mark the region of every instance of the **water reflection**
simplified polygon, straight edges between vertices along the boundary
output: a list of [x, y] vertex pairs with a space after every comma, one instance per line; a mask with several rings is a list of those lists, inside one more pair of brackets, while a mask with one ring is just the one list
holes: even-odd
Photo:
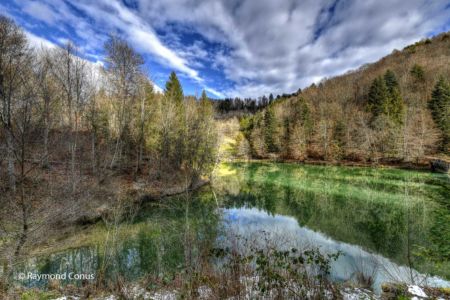
[[[337, 261], [332, 263], [331, 276], [333, 280], [343, 282], [353, 281], [357, 283], [361, 276], [371, 279], [372, 285], [376, 292], [380, 292], [382, 282], [393, 282], [418, 283], [436, 286], [450, 286], [450, 282], [445, 281], [437, 277], [428, 277], [406, 267], [397, 265], [385, 257], [365, 251], [361, 247], [334, 240], [319, 232], [314, 231], [306, 227], [301, 227], [295, 218], [281, 215], [271, 215], [257, 208], [224, 209], [224, 220], [228, 237], [220, 241], [226, 247], [236, 247], [241, 250], [242, 254], [246, 254], [249, 243], [257, 247], [264, 247], [266, 242], [267, 238], [281, 250], [318, 248], [322, 254], [331, 254], [340, 251], [342, 254]], [[239, 236], [237, 240], [232, 237]]]
[[[185, 197], [168, 199], [156, 206], [151, 205], [143, 209], [132, 224], [122, 224], [119, 229], [121, 233], [111, 252], [100, 239], [98, 244], [31, 260], [17, 268], [17, 272], [55, 273], [68, 272], [94, 273], [105, 278], [123, 277], [129, 280], [136, 280], [144, 276], [156, 279], [173, 278], [176, 273], [200, 262], [212, 247], [236, 242], [237, 235], [258, 244], [266, 240], [261, 236], [269, 237], [270, 242], [280, 248], [299, 248], [318, 247], [322, 252], [331, 253], [341, 250], [343, 254], [332, 266], [332, 278], [337, 281], [365, 280], [379, 290], [380, 284], [386, 281], [396, 281], [432, 284], [442, 286], [450, 284], [436, 277], [427, 277], [404, 266], [411, 266], [422, 273], [431, 273], [450, 279], [449, 251], [450, 229], [447, 221], [450, 215], [448, 208], [441, 203], [446, 203], [449, 189], [448, 177], [427, 173], [380, 169], [306, 166], [283, 164], [253, 163], [249, 164], [235, 163], [225, 165], [214, 182], [213, 190], [206, 188], [195, 194], [187, 202]], [[44, 285], [46, 281], [31, 281], [26, 282], [27, 286]], [[246, 252], [246, 248], [241, 245], [240, 251]], [[223, 208], [217, 210], [217, 203]]]

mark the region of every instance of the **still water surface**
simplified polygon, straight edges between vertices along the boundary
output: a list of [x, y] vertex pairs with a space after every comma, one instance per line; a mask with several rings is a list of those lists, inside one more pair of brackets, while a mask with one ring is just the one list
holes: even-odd
[[[16, 272], [98, 274], [121, 274], [132, 281], [149, 274], [169, 280], [174, 273], [183, 269], [186, 255], [184, 244], [189, 244], [190, 254], [193, 258], [203, 256], [213, 247], [233, 246], [246, 253], [249, 241], [254, 244], [270, 243], [280, 249], [299, 248], [317, 248], [324, 253], [343, 253], [332, 265], [330, 279], [341, 282], [357, 280], [361, 275], [372, 278], [374, 290], [379, 292], [382, 283], [388, 281], [410, 282], [442, 286], [450, 286], [450, 248], [450, 184], [448, 175], [392, 169], [357, 168], [268, 163], [224, 163], [216, 173], [213, 185], [195, 193], [187, 200], [185, 196], [166, 199], [162, 204], [148, 204], [130, 224], [122, 224], [118, 236], [112, 240], [110, 234], [100, 235], [97, 243], [83, 247], [32, 259], [18, 268]], [[26, 280], [26, 286], [43, 285], [46, 281]], [[115, 244], [114, 251], [105, 251], [105, 245]]]

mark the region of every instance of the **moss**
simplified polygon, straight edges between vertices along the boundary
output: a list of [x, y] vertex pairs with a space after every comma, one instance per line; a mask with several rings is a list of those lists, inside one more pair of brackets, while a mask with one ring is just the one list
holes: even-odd
[[60, 295], [59, 293], [52, 291], [43, 291], [31, 290], [26, 292], [25, 292], [22, 294], [20, 299], [23, 300], [47, 300], [54, 299]]

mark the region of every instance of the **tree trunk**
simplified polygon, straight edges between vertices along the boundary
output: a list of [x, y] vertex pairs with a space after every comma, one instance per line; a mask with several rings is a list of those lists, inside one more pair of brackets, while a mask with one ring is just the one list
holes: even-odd
[[23, 186], [22, 184], [22, 189], [21, 199], [22, 217], [22, 231], [14, 253], [14, 257], [16, 261], [17, 259], [20, 254], [20, 252], [24, 245], [27, 239], [28, 233], [28, 215], [27, 211], [28, 209], [27, 205], [25, 201], [25, 192]]
[[95, 132], [93, 132], [91, 136], [91, 152], [92, 168], [92, 172], [94, 176], [96, 173], [96, 138]]
[[14, 147], [13, 142], [13, 138], [12, 133], [10, 128], [7, 128], [6, 131], [7, 156], [7, 169], [9, 181], [9, 186], [11, 190], [15, 191], [16, 186], [15, 167]]
[[49, 160], [48, 155], [49, 157], [48, 146], [49, 124], [49, 103], [48, 99], [45, 100], [44, 125], [44, 130], [43, 143], [44, 143], [42, 167], [44, 168], [48, 168], [49, 166]]
[[49, 167], [48, 150], [48, 138], [49, 130], [47, 125], [45, 125], [44, 132], [44, 143], [43, 158], [43, 162], [42, 164], [43, 168], [47, 168]]

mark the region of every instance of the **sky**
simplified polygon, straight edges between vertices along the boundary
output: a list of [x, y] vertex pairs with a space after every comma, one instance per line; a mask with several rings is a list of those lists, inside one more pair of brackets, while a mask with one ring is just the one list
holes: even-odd
[[77, 45], [82, 56], [95, 63], [101, 64], [104, 58], [103, 46], [110, 34], [119, 35], [128, 41], [146, 60], [143, 69], [157, 86], [163, 88], [171, 70], [176, 72], [183, 86], [185, 94], [200, 95], [204, 89], [211, 98], [236, 97], [258, 97], [264, 95], [290, 93], [326, 78], [341, 74], [377, 60], [393, 51], [427, 37], [450, 30], [450, 0], [207, 0], [0, 0], [0, 13], [10, 17], [23, 27], [33, 45], [62, 45], [69, 39]]

